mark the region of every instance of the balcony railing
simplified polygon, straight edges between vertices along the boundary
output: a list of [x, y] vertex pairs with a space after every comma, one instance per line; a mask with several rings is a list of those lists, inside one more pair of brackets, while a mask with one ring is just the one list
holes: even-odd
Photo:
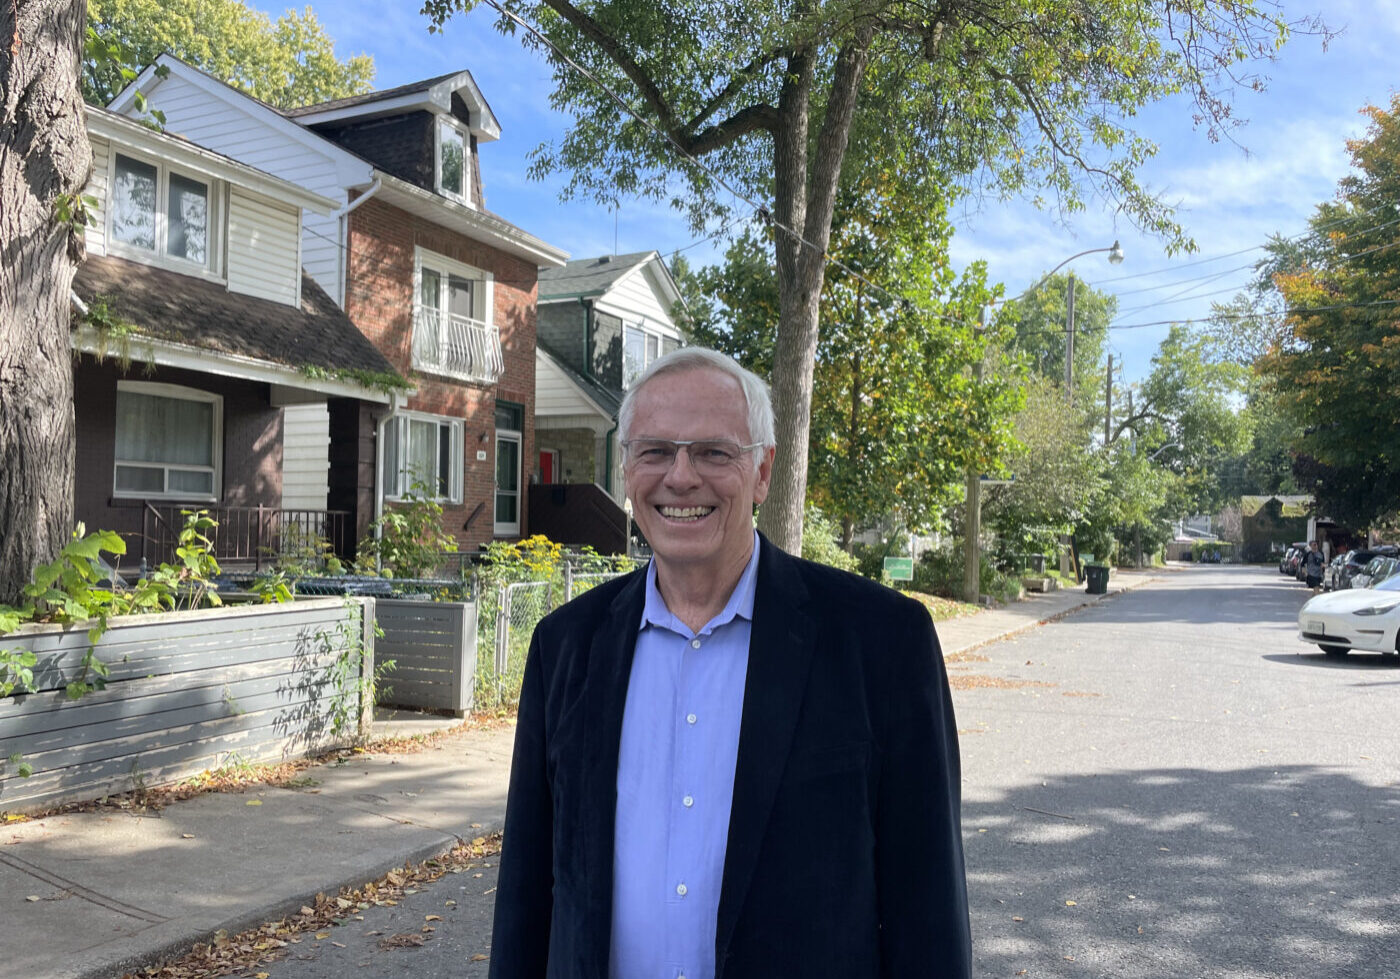
[[498, 331], [493, 325], [463, 316], [449, 313], [428, 306], [416, 305], [414, 313], [414, 324], [412, 360], [414, 369], [464, 380], [487, 383], [495, 383], [503, 370], [503, 355]]

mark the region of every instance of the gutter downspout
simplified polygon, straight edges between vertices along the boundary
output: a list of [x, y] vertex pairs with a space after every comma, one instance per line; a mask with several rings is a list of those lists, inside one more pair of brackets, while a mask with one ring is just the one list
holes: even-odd
[[[387, 424], [394, 419], [400, 408], [400, 392], [394, 389], [390, 394], [389, 408], [376, 421], [376, 432], [375, 449], [376, 453], [375, 472], [374, 532], [376, 541], [382, 540], [382, 525], [381, 520], [384, 512], [385, 492], [383, 468], [384, 464], [384, 435]], [[376, 570], [382, 571], [382, 559], [376, 556]]]
[[337, 221], [337, 235], [344, 246], [337, 248], [337, 288], [339, 292], [338, 303], [343, 310], [345, 306], [346, 278], [347, 274], [346, 261], [349, 252], [348, 229], [348, 217], [351, 212], [377, 194], [382, 187], [382, 179], [375, 177], [368, 189], [353, 200], [329, 215]]

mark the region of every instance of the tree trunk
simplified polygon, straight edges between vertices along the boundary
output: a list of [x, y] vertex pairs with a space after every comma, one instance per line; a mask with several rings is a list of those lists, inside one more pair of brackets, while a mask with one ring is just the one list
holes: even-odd
[[59, 195], [80, 195], [91, 169], [91, 149], [86, 135], [79, 83], [80, 54], [86, 19], [86, 0], [14, 0], [0, 4], [0, 218], [0, 462], [0, 603], [14, 604], [37, 564], [52, 560], [67, 542], [73, 528], [74, 431], [69, 291], [81, 252], [81, 228], [75, 233], [55, 215]]
[[812, 393], [820, 297], [836, 194], [863, 71], [866, 64], [872, 32], [866, 27], [838, 54], [823, 122], [810, 168], [808, 154], [809, 122], [814, 66], [810, 51], [797, 51], [789, 56], [784, 84], [778, 100], [778, 122], [774, 137], [774, 214], [780, 224], [801, 234], [805, 243], [779, 227], [774, 234], [779, 294], [779, 321], [774, 351], [772, 391], [775, 416], [776, 454], [769, 497], [760, 510], [759, 527], [776, 545], [793, 554], [800, 554], [807, 471]]

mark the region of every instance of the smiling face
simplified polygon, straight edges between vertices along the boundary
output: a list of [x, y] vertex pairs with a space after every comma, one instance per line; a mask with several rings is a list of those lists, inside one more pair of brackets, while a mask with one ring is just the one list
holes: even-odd
[[[739, 577], [750, 555], [753, 538], [752, 507], [767, 498], [774, 450], [764, 448], [743, 453], [737, 462], [719, 472], [699, 473], [691, 462], [688, 450], [677, 453], [673, 464], [663, 472], [642, 472], [629, 458], [625, 467], [626, 490], [634, 508], [634, 517], [654, 552], [660, 572], [711, 573], [719, 580]], [[745, 446], [751, 442], [742, 387], [733, 377], [716, 370], [699, 368], [655, 375], [637, 394], [627, 439], [651, 438], [678, 441], [726, 439]]]

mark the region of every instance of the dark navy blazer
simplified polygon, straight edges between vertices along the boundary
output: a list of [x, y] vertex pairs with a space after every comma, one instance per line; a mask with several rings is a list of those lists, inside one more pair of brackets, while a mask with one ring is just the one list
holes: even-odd
[[[960, 824], [960, 770], [955, 721], [938, 641], [928, 613], [920, 604], [862, 578], [792, 557], [762, 538], [731, 817], [715, 939], [717, 979], [908, 977], [966, 979], [971, 975], [971, 948]], [[543, 619], [535, 633], [523, 677], [489, 967], [492, 979], [607, 979], [610, 942], [617, 763], [626, 692], [645, 593], [645, 573], [637, 572], [595, 588]]]

